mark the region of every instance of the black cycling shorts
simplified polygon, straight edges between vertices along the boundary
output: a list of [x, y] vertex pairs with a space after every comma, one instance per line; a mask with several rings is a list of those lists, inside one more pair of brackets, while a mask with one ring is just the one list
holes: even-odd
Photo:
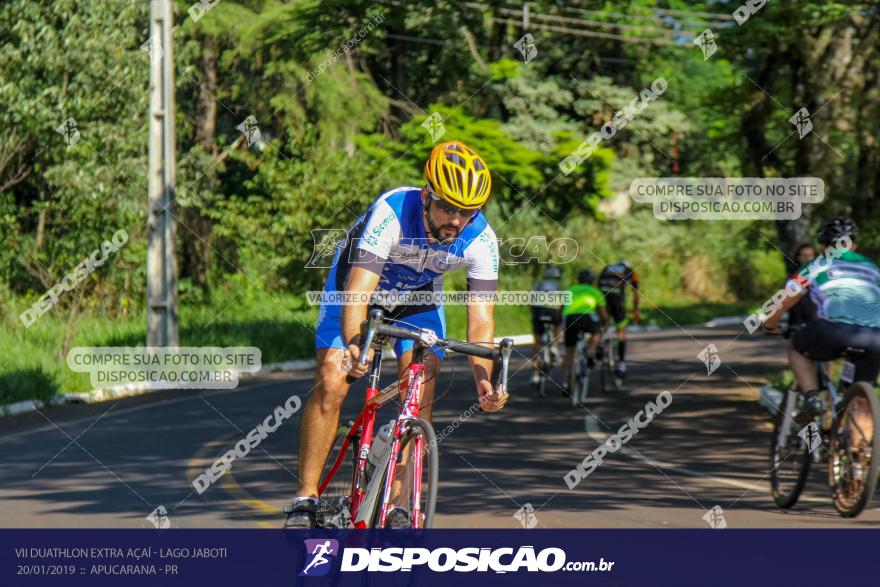
[[794, 349], [815, 361], [831, 361], [842, 357], [846, 347], [862, 348], [867, 351], [865, 355], [852, 361], [855, 367], [855, 380], [868, 382], [874, 384], [880, 372], [880, 329], [835, 322], [819, 319], [806, 324], [791, 336]]
[[572, 314], [567, 316], [565, 320], [564, 343], [565, 347], [575, 347], [579, 338], [583, 332], [587, 332], [591, 334], [599, 333], [601, 330], [601, 325], [599, 320], [595, 315], [589, 314]]
[[610, 292], [605, 294], [607, 308], [611, 321], [616, 325], [622, 323], [626, 318], [626, 307], [624, 297], [619, 293]]
[[537, 339], [540, 335], [542, 331], [542, 317], [549, 318], [554, 327], [562, 323], [562, 318], [561, 310], [557, 308], [536, 307], [531, 307], [533, 333]]

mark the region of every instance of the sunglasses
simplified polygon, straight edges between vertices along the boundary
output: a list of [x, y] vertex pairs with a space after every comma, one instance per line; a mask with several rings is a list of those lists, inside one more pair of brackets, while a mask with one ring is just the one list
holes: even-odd
[[470, 220], [476, 216], [479, 213], [480, 209], [471, 210], [459, 208], [449, 203], [437, 195], [428, 187], [428, 192], [432, 199], [440, 209], [444, 213], [449, 216], [458, 216], [465, 220]]

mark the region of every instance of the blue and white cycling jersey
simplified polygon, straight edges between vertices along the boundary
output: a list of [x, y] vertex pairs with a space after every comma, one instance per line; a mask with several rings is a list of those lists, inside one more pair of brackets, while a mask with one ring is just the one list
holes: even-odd
[[[496, 237], [482, 211], [469, 221], [454, 241], [448, 244], [430, 243], [424, 227], [421, 188], [401, 187], [382, 194], [347, 232], [346, 237], [338, 244], [324, 292], [343, 291], [351, 267], [365, 255], [374, 260], [364, 266], [381, 270], [378, 289], [384, 291], [443, 291], [443, 274], [453, 270], [466, 269], [469, 289], [477, 291], [494, 290], [497, 282], [499, 258]], [[445, 337], [445, 318], [441, 305], [425, 306], [402, 306], [392, 309], [388, 316], [405, 320], [414, 326], [431, 329]], [[341, 334], [341, 305], [323, 304], [320, 311], [316, 333], [316, 348], [344, 348]], [[395, 343], [397, 355], [413, 347], [409, 340]], [[442, 358], [443, 352], [437, 351], [438, 358]]]
[[385, 261], [378, 288], [385, 291], [422, 289], [429, 285], [442, 289], [442, 275], [450, 271], [466, 268], [468, 280], [497, 281], [499, 257], [496, 238], [484, 214], [480, 212], [469, 222], [451, 244], [429, 243], [424, 227], [421, 189], [412, 187], [403, 187], [383, 193], [348, 232], [347, 236], [339, 245], [325, 291], [342, 291], [351, 266], [358, 254], [355, 248], [370, 253]]

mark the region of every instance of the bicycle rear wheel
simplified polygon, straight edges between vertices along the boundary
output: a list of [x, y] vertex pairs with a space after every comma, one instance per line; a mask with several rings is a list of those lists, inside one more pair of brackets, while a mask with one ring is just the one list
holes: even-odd
[[[422, 419], [415, 419], [410, 421], [401, 441], [396, 480], [404, 485], [401, 495], [407, 496], [405, 500], [412, 528], [431, 528], [433, 524], [437, 498], [439, 467], [438, 449], [435, 432], [430, 422]], [[420, 463], [416, 462], [416, 453], [421, 453]], [[402, 463], [409, 463], [408, 467], [401, 466]]]
[[880, 469], [880, 403], [873, 387], [865, 382], [855, 382], [846, 392], [841, 410], [832, 430], [829, 464], [829, 484], [832, 490], [832, 500], [839, 514], [844, 517], [855, 517], [866, 507], [875, 490]]
[[781, 407], [775, 417], [770, 449], [770, 458], [771, 470], [770, 475], [771, 495], [779, 508], [789, 508], [795, 505], [805, 485], [811, 461], [809, 448], [805, 439], [798, 434], [802, 427], [794, 422], [794, 418], [802, 401], [802, 395], [793, 390], [789, 390]]
[[319, 496], [316, 518], [316, 526], [324, 528], [348, 528], [351, 523], [350, 507], [354, 486], [355, 470], [357, 462], [357, 453], [360, 435], [349, 436], [354, 423], [350, 421], [338, 427], [335, 438], [326, 462], [319, 487], [325, 487]]

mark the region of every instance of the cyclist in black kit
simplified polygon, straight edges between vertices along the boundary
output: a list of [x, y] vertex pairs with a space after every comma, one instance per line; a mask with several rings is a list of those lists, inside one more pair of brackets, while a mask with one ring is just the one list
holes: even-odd
[[621, 259], [616, 263], [605, 267], [599, 276], [598, 287], [605, 297], [608, 311], [611, 319], [616, 325], [619, 342], [616, 375], [622, 379], [625, 375], [626, 368], [625, 361], [626, 337], [626, 327], [629, 322], [626, 313], [626, 290], [628, 286], [633, 292], [633, 300], [632, 317], [635, 324], [641, 319], [638, 311], [640, 300], [638, 285], [638, 277], [635, 271], [629, 266], [629, 262], [625, 259]]

